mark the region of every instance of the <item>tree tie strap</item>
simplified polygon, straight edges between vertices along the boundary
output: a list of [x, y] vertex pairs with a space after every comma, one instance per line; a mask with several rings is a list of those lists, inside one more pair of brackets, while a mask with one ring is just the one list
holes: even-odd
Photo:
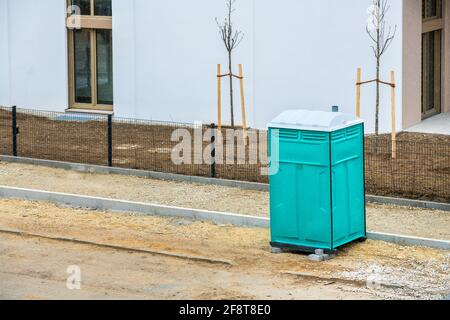
[[374, 79], [372, 80], [360, 82], [357, 82], [356, 85], [362, 85], [371, 83], [376, 82], [390, 86], [394, 88], [397, 86], [393, 83], [386, 82], [378, 79]]
[[245, 79], [244, 78], [240, 76], [228, 73], [229, 74], [217, 75], [218, 78], [227, 77], [231, 75], [231, 76], [241, 80]]

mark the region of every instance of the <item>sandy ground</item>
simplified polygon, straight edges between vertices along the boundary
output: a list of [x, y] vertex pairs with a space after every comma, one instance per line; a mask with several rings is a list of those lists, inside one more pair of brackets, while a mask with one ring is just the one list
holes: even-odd
[[[448, 252], [419, 247], [404, 247], [376, 241], [354, 244], [343, 249], [335, 259], [322, 263], [310, 262], [305, 255], [289, 254], [271, 255], [268, 250], [269, 230], [252, 228], [240, 228], [186, 220], [60, 208], [50, 203], [9, 200], [0, 200], [0, 230], [12, 229], [54, 237], [62, 237], [139, 249], [143, 249], [229, 261], [230, 265], [208, 263], [163, 256], [116, 250], [96, 246], [43, 239], [38, 237], [18, 236], [0, 232], [0, 298], [11, 299], [64, 299], [79, 298], [83, 299], [118, 298], [151, 299], [440, 299], [450, 294], [450, 256]], [[81, 270], [82, 289], [73, 291], [66, 288], [67, 266], [78, 265]]]
[[[0, 166], [0, 185], [37, 189], [60, 192], [127, 200], [224, 212], [228, 212], [260, 216], [269, 216], [269, 196], [267, 192], [251, 191], [225, 187], [174, 182], [116, 175], [110, 175], [78, 172], [30, 165], [14, 164], [2, 162]], [[369, 204], [367, 209], [368, 223], [368, 230], [373, 231], [402, 234], [430, 238], [450, 240], [450, 214], [447, 212], [392, 206], [375, 205]]]

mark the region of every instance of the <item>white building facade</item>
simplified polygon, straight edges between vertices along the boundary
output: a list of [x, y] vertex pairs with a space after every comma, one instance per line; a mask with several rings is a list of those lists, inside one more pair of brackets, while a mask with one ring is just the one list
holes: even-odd
[[[217, 82], [216, 69], [219, 62], [226, 69], [228, 56], [220, 39], [215, 18], [222, 20], [226, 13], [225, 0], [165, 0], [74, 0], [0, 0], [0, 105], [56, 111], [111, 112], [120, 117], [183, 122], [201, 121], [207, 123], [217, 122]], [[278, 0], [237, 0], [235, 4], [234, 25], [246, 34], [234, 55], [234, 70], [241, 63], [244, 69], [248, 126], [264, 128], [269, 121], [284, 110], [295, 109], [330, 110], [332, 105], [339, 105], [342, 112], [355, 113], [356, 69], [361, 66], [364, 81], [375, 77], [375, 60], [365, 28], [369, 17], [368, 10], [373, 0]], [[397, 77], [397, 128], [404, 129], [433, 114], [450, 111], [450, 0], [389, 0], [391, 7], [387, 19], [389, 25], [397, 25], [396, 37], [382, 61], [381, 77], [388, 82], [390, 70], [395, 70]], [[375, 87], [369, 85], [362, 89], [362, 117], [366, 120], [368, 132], [374, 129]], [[380, 127], [383, 132], [390, 131], [390, 88], [382, 87]], [[72, 3], [81, 7], [81, 29], [74, 30], [67, 26], [67, 9]], [[223, 81], [223, 122], [230, 122], [227, 94], [227, 81]], [[240, 100], [236, 89], [235, 120], [240, 121]], [[434, 96], [423, 101], [422, 88]]]

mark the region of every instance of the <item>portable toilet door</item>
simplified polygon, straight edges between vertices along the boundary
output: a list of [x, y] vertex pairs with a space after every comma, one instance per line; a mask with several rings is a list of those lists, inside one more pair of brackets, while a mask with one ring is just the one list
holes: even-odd
[[[339, 247], [356, 240], [366, 238], [365, 192], [364, 181], [364, 126], [363, 121], [347, 114], [316, 111], [293, 110], [284, 112], [269, 124], [269, 153], [271, 170], [270, 185], [271, 243], [272, 247], [293, 249], [299, 251], [312, 252], [316, 249], [322, 249], [328, 252], [333, 252]], [[273, 151], [274, 146], [279, 149]]]

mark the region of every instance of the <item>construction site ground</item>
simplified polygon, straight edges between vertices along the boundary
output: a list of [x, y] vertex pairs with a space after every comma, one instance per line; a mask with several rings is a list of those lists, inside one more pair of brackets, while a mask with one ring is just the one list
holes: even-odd
[[[306, 255], [289, 253], [273, 254], [269, 252], [269, 229], [241, 228], [181, 219], [103, 212], [60, 207], [46, 202], [36, 202], [2, 199], [0, 205], [0, 299], [268, 299], [442, 299], [450, 294], [450, 254], [446, 251], [415, 247], [405, 247], [377, 241], [353, 244], [342, 249], [334, 259], [321, 263], [309, 261]], [[73, 290], [66, 288], [69, 266], [77, 266], [80, 271], [81, 288]]]
[[[236, 188], [158, 180], [111, 174], [85, 173], [60, 169], [29, 165], [0, 162], [0, 185], [84, 195], [181, 207], [265, 217], [269, 217], [269, 192], [244, 190]], [[445, 240], [450, 240], [450, 212], [386, 205], [367, 204], [367, 226], [370, 231]]]

